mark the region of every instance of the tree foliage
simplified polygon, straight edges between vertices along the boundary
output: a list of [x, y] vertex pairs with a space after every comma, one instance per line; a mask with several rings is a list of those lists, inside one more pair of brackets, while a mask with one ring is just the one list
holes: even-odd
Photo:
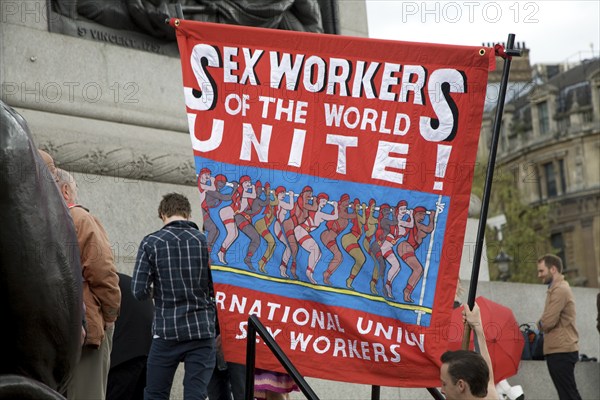
[[[486, 230], [487, 258], [490, 269], [490, 279], [499, 280], [499, 273], [493, 261], [499, 253], [501, 249], [513, 259], [510, 265], [510, 281], [528, 283], [538, 283], [536, 271], [537, 258], [544, 253], [548, 246], [549, 230], [549, 209], [547, 205], [540, 205], [534, 206], [525, 204], [517, 186], [518, 172], [513, 173], [506, 168], [495, 168], [488, 217], [504, 214], [507, 220], [502, 230], [502, 241], [500, 242], [496, 231], [488, 226]], [[484, 188], [486, 173], [486, 163], [476, 165], [473, 186], [473, 193], [481, 198]]]

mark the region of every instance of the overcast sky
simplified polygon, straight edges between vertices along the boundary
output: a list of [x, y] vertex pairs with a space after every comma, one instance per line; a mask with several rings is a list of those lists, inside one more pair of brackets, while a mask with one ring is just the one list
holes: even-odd
[[476, 46], [490, 42], [506, 42], [509, 33], [515, 33], [517, 42], [524, 42], [530, 50], [531, 64], [541, 63], [572, 62], [592, 57], [592, 44], [594, 56], [598, 57], [600, 46], [600, 0], [574, 1], [517, 1], [513, 0], [491, 1], [416, 1], [394, 0], [366, 0], [369, 32], [370, 37], [406, 41], [439, 43]]

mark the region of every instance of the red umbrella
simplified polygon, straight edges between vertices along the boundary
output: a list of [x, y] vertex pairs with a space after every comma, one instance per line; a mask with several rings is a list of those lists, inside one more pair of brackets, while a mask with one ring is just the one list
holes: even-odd
[[[495, 383], [512, 376], [517, 373], [524, 344], [524, 340], [515, 317], [511, 309], [480, 296], [476, 300], [481, 312], [481, 317], [487, 344], [491, 359], [494, 373]], [[461, 305], [452, 312], [451, 325], [454, 329], [449, 337], [448, 350], [460, 350], [464, 331], [462, 312], [463, 307]], [[471, 334], [471, 349], [473, 349], [473, 334]]]

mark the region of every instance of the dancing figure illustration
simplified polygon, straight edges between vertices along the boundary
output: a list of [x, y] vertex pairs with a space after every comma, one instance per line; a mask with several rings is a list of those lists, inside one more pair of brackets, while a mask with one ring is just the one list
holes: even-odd
[[364, 226], [366, 222], [366, 205], [362, 205], [357, 197], [352, 206], [353, 212], [355, 216], [350, 222], [350, 232], [341, 237], [342, 248], [352, 257], [354, 261], [350, 274], [346, 281], [346, 285], [349, 289], [353, 289], [352, 284], [354, 280], [362, 268], [366, 260], [366, 256], [360, 246], [359, 241]]
[[[284, 223], [287, 213], [292, 211], [294, 207], [294, 192], [290, 190], [287, 194], [283, 186], [276, 187], [275, 194], [277, 204], [275, 208], [276, 223], [274, 225], [274, 231], [277, 238], [285, 247], [280, 267], [280, 273], [282, 277], [289, 278], [287, 274], [287, 266], [292, 253], [285, 234]], [[288, 195], [288, 202], [284, 201], [286, 195]], [[292, 272], [295, 273], [295, 266]]]
[[290, 256], [286, 265], [286, 269], [291, 260], [291, 275], [293, 279], [298, 279], [296, 272], [296, 258], [298, 250], [298, 244], [297, 239], [294, 233], [296, 227], [304, 222], [308, 216], [310, 211], [317, 211], [318, 206], [316, 201], [312, 202], [313, 196], [313, 189], [309, 186], [305, 186], [300, 194], [298, 199], [295, 204], [293, 209], [290, 213], [290, 217], [283, 221], [282, 227], [283, 226], [288, 245], [290, 249]]
[[207, 211], [208, 209], [206, 205], [206, 196], [207, 192], [216, 190], [215, 183], [214, 185], [215, 178], [211, 177], [211, 170], [207, 168], [203, 168], [198, 175], [197, 182], [197, 186], [199, 190], [201, 207], [202, 209]]
[[279, 200], [277, 191], [285, 192], [284, 188], [280, 186], [274, 191], [270, 190], [268, 182], [265, 186], [266, 203], [262, 218], [258, 219], [254, 224], [255, 227], [260, 236], [267, 242], [267, 248], [259, 260], [259, 270], [264, 273], [266, 273], [265, 265], [271, 257], [275, 249], [275, 240], [269, 228], [277, 218], [277, 215]]
[[[304, 249], [309, 252], [308, 263], [306, 274], [311, 283], [317, 284], [313, 277], [313, 273], [317, 263], [321, 256], [321, 251], [316, 241], [310, 234], [313, 230], [317, 229], [322, 222], [334, 220], [338, 217], [338, 204], [334, 201], [330, 203], [334, 206], [333, 214], [324, 213], [322, 210], [328, 204], [329, 196], [325, 193], [320, 193], [317, 197], [316, 205], [317, 211], [309, 211], [305, 219], [295, 227], [294, 232], [299, 245]], [[325, 283], [331, 285], [330, 281]]]
[[[384, 258], [390, 265], [390, 269], [388, 270], [387, 279], [384, 288], [384, 295], [393, 299], [392, 288], [393, 281], [399, 272], [401, 267], [399, 260], [393, 249], [398, 240], [405, 236], [407, 233], [407, 229], [414, 227], [414, 221], [412, 211], [407, 208], [407, 201], [401, 200], [397, 205], [394, 215], [395, 215], [394, 219], [398, 224], [390, 226], [390, 230], [384, 239], [381, 248]], [[408, 220], [404, 220], [404, 216], [408, 216]]]
[[375, 237], [379, 224], [379, 218], [374, 216], [377, 209], [375, 199], [370, 199], [368, 208], [366, 208], [366, 223], [364, 226], [365, 235], [363, 241], [363, 247], [371, 256], [374, 262], [372, 278], [370, 284], [371, 294], [378, 294], [377, 289], [377, 285], [379, 278], [382, 278], [385, 270], [385, 261], [382, 256], [381, 249]]
[[222, 208], [219, 212], [219, 216], [225, 227], [226, 231], [226, 235], [217, 254], [218, 258], [221, 263], [226, 264], [225, 254], [231, 245], [237, 238], [239, 233], [235, 220], [235, 215], [245, 210], [248, 206], [248, 200], [256, 197], [254, 186], [251, 181], [249, 176], [244, 175], [240, 179], [239, 185], [232, 196], [230, 205]]
[[203, 225], [204, 229], [207, 234], [207, 246], [210, 253], [219, 235], [219, 231], [217, 226], [210, 215], [210, 209], [216, 208], [220, 206], [222, 202], [231, 200], [232, 194], [236, 190], [238, 185], [237, 182], [228, 184], [234, 189], [231, 193], [226, 194], [221, 192], [227, 185], [227, 179], [225, 175], [220, 174], [214, 177], [214, 182], [216, 189], [215, 191], [207, 191], [205, 198], [205, 207], [202, 207], [203, 219]]
[[330, 278], [337, 269], [343, 260], [343, 256], [337, 242], [337, 238], [347, 227], [350, 219], [356, 218], [356, 214], [354, 212], [350, 214], [348, 211], [348, 207], [350, 198], [348, 194], [343, 194], [340, 198], [338, 205], [338, 216], [336, 219], [330, 220], [326, 223], [326, 229], [321, 233], [320, 237], [321, 241], [333, 255], [333, 257], [329, 263], [327, 269], [323, 275], [323, 282], [331, 286]]
[[389, 204], [382, 204], [379, 208], [379, 214], [377, 220], [377, 227], [374, 239], [371, 243], [371, 248], [370, 250], [377, 263], [377, 266], [379, 270], [378, 278], [383, 279], [386, 267], [384, 254], [383, 253], [382, 246], [387, 236], [396, 224], [395, 216]]
[[[415, 287], [421, 278], [423, 273], [423, 267], [421, 263], [417, 258], [415, 254], [416, 251], [422, 243], [424, 238], [433, 231], [436, 211], [428, 211], [425, 207], [419, 206], [413, 209], [414, 226], [408, 230], [408, 237], [406, 241], [402, 241], [398, 246], [398, 254], [403, 261], [410, 267], [412, 271], [403, 292], [404, 296], [404, 301], [410, 303], [414, 302], [411, 295]], [[437, 213], [443, 212], [443, 204], [437, 204]], [[427, 225], [423, 224], [427, 214], [430, 217]]]
[[[268, 182], [265, 186], [264, 191], [260, 181], [257, 181], [255, 185], [255, 192], [256, 198], [248, 198], [248, 206], [234, 215], [234, 220], [238, 229], [250, 240], [244, 260], [244, 262], [250, 270], [255, 270], [255, 269], [252, 263], [252, 258], [256, 250], [260, 245], [260, 235], [252, 222], [254, 216], [256, 216], [262, 209], [266, 205], [270, 202], [270, 196], [269, 192], [270, 188]], [[267, 193], [264, 199], [261, 198], [263, 191]]]

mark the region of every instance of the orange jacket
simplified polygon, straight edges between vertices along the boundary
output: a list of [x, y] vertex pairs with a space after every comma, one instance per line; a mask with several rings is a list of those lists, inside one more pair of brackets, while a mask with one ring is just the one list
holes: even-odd
[[564, 280], [563, 274], [554, 279], [547, 292], [544, 310], [539, 322], [539, 325], [544, 334], [544, 338], [543, 351], [545, 355], [554, 353], [573, 352], [579, 350], [578, 341], [578, 333], [575, 325], [576, 315], [574, 297], [568, 282]]
[[99, 220], [93, 216], [83, 207], [76, 205], [69, 208], [74, 222], [79, 246], [83, 281], [83, 297], [86, 308], [87, 334], [85, 345], [99, 347], [104, 337], [105, 324], [116, 320], [119, 313], [121, 297], [117, 272], [107, 234]]

